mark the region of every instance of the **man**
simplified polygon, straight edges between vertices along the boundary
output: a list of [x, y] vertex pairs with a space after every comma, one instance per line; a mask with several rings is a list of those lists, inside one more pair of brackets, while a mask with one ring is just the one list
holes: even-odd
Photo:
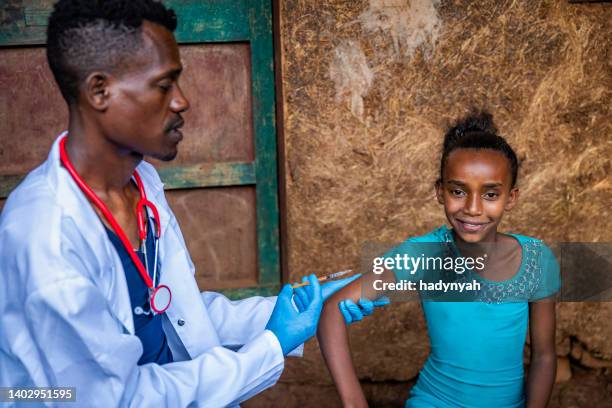
[[[75, 387], [78, 406], [233, 406], [274, 384], [284, 368], [284, 357], [314, 335], [324, 300], [352, 279], [320, 286], [314, 275], [309, 278], [309, 285], [295, 291], [286, 285], [277, 298], [254, 297], [235, 303], [218, 294], [198, 291], [193, 267], [178, 224], [164, 197], [163, 186], [155, 169], [141, 159], [146, 156], [169, 161], [177, 155], [183, 121], [181, 114], [190, 107], [178, 83], [182, 68], [173, 32], [176, 27], [176, 15], [154, 0], [59, 0], [49, 20], [47, 53], [49, 64], [69, 109], [68, 131], [57, 138], [46, 161], [26, 178], [8, 199], [0, 217], [0, 386], [21, 387], [28, 386]], [[348, 322], [371, 312], [371, 305], [347, 305], [342, 309]]]

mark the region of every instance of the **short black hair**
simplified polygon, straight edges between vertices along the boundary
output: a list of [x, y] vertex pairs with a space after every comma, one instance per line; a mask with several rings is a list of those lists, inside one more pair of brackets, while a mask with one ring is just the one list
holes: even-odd
[[69, 104], [77, 100], [79, 86], [89, 73], [97, 69], [117, 71], [129, 65], [130, 57], [134, 55], [135, 51], [141, 48], [143, 43], [142, 26], [144, 20], [159, 24], [171, 31], [176, 30], [177, 20], [174, 11], [165, 7], [161, 2], [150, 0], [58, 0], [49, 18], [47, 33], [47, 60], [64, 98]]
[[444, 139], [442, 155], [440, 166], [440, 177], [438, 182], [442, 182], [444, 169], [449, 155], [453, 150], [461, 148], [472, 149], [489, 149], [498, 151], [504, 155], [508, 160], [510, 165], [512, 180], [511, 187], [515, 187], [517, 181], [519, 164], [516, 154], [512, 148], [502, 136], [498, 135], [498, 130], [494, 124], [492, 115], [486, 111], [476, 112], [474, 112], [459, 121], [446, 132]]

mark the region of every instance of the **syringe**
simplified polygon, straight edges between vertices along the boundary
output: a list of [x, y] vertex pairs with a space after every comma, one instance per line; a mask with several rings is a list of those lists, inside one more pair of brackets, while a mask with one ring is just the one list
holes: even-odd
[[[352, 272], [352, 268], [347, 270], [337, 272], [321, 277], [318, 278], [318, 281], [321, 282], [337, 278], [345, 275], [351, 272]], [[309, 285], [310, 283], [311, 282], [307, 281], [292, 286], [292, 288], [296, 288]]]

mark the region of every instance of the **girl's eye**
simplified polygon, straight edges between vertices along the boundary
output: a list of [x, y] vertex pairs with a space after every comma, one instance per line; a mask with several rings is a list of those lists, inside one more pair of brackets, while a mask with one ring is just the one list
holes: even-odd
[[499, 194], [494, 192], [488, 192], [484, 194], [485, 199], [492, 200], [494, 200], [498, 198]]
[[457, 189], [453, 189], [450, 191], [452, 195], [457, 196], [461, 196], [465, 194], [462, 190]]

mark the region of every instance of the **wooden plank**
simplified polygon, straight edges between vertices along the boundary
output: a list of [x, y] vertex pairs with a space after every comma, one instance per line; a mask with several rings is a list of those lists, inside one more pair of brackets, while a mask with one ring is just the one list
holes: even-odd
[[[192, 188], [250, 185], [257, 183], [253, 163], [245, 163], [235, 162], [233, 163], [215, 163], [204, 165], [185, 166], [181, 167], [160, 169], [159, 173], [164, 185], [165, 190]], [[0, 198], [6, 198], [13, 189], [25, 178], [25, 174], [17, 175], [0, 175]]]
[[166, 5], [174, 9], [178, 17], [179, 25], [175, 33], [178, 43], [211, 42], [248, 41], [249, 35], [246, 4], [249, 0], [218, 0], [206, 2], [199, 0], [176, 0], [164, 2]]
[[51, 11], [54, 0], [38, 0], [34, 6], [26, 3], [32, 3], [21, 0], [9, 0], [2, 3], [0, 7], [0, 46], [11, 45], [27, 45], [44, 44], [46, 41], [46, 29], [48, 17]]
[[222, 186], [247, 185], [251, 185], [256, 183], [256, 179], [254, 165], [250, 163], [232, 162], [234, 163], [214, 163], [198, 165], [159, 169], [160, 176], [165, 185], [166, 190], [186, 188], [215, 187]]
[[280, 10], [280, 1], [272, 0], [273, 36], [273, 46], [274, 52], [276, 115], [277, 145], [277, 158], [279, 164], [277, 168], [279, 212], [279, 230], [280, 252], [281, 283], [288, 282], [290, 277], [289, 268], [288, 244], [287, 205], [287, 196], [285, 166], [282, 164], [286, 162], [284, 130], [283, 92], [282, 69], [282, 53]]
[[[248, 0], [218, 0], [207, 2], [199, 0], [172, 0], [164, 2], [168, 7], [173, 8], [177, 15], [179, 23], [175, 35], [179, 43], [208, 42], [231, 42], [248, 40], [249, 34], [247, 7]], [[46, 29], [48, 17], [51, 12], [54, 0], [38, 0], [35, 7], [27, 6], [25, 1], [12, 0], [2, 4], [0, 12], [3, 17], [0, 24], [0, 46], [27, 45], [44, 45], [46, 41]]]
[[280, 288], [280, 284], [272, 284], [270, 285], [262, 285], [237, 289], [232, 289], [220, 290], [218, 291], [233, 300], [238, 300], [254, 296], [275, 296], [279, 294]]
[[276, 139], [273, 52], [271, 2], [267, 0], [251, 0], [249, 4], [249, 22], [251, 31], [252, 79], [253, 116], [254, 119], [257, 185], [257, 205], [259, 268], [259, 283], [265, 285], [279, 282], [280, 273], [280, 253], [278, 229], [279, 221]]
[[0, 175], [0, 199], [7, 198], [9, 194], [25, 177], [25, 175]]
[[48, 20], [52, 9], [43, 9], [27, 7], [25, 9], [25, 27], [42, 27], [46, 28], [48, 24]]

